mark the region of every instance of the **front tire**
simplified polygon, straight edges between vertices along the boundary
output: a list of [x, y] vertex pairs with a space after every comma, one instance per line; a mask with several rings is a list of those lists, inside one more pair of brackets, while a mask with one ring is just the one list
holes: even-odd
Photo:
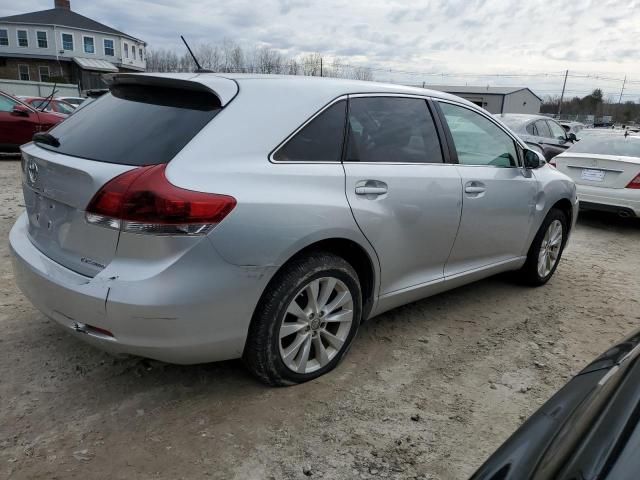
[[566, 215], [561, 211], [554, 208], [547, 215], [536, 235], [529, 250], [526, 262], [520, 271], [520, 278], [527, 284], [534, 286], [539, 286], [545, 284], [553, 275], [560, 261], [565, 246], [568, 233], [568, 221]]
[[276, 275], [265, 291], [257, 307], [253, 317], [244, 351], [243, 358], [249, 369], [263, 382], [275, 386], [291, 385], [312, 380], [335, 368], [349, 348], [360, 324], [362, 308], [362, 295], [357, 273], [351, 265], [342, 258], [327, 252], [315, 252], [293, 260]]

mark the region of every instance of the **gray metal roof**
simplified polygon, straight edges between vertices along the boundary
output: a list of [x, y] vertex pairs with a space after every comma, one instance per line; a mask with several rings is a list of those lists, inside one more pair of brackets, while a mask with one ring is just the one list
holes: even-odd
[[9, 16], [0, 17], [0, 23], [13, 23], [28, 24], [53, 25], [74, 28], [123, 36], [142, 42], [143, 41], [117, 30], [79, 14], [69, 9], [63, 8], [54, 8], [51, 9]]
[[425, 85], [426, 88], [442, 91], [454, 94], [483, 94], [506, 95], [525, 90], [527, 90], [539, 99], [543, 100], [527, 87], [516, 87], [494, 86], [460, 86], [438, 85]]

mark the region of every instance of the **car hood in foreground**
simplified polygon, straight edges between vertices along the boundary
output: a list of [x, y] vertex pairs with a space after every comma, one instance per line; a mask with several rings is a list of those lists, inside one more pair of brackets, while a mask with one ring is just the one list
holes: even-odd
[[480, 468], [471, 478], [475, 480], [501, 480], [554, 479], [561, 480], [616, 479], [635, 478], [640, 468], [640, 459], [634, 451], [640, 443], [640, 429], [638, 425], [640, 413], [640, 330], [606, 352], [591, 363], [559, 391], [520, 427]]

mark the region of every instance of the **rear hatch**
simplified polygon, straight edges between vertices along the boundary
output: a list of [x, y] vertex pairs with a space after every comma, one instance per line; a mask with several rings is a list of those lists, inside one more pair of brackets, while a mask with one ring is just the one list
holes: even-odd
[[571, 177], [577, 184], [601, 187], [621, 189], [627, 187], [632, 180], [640, 173], [640, 137], [617, 135], [602, 135], [584, 138], [573, 146], [567, 151], [556, 157], [552, 161], [560, 171]]
[[115, 257], [120, 231], [86, 222], [85, 210], [96, 193], [109, 181], [121, 174], [137, 167], [167, 163], [196, 135], [209, 123], [232, 97], [222, 99], [211, 87], [219, 82], [224, 92], [233, 92], [232, 81], [216, 77], [207, 79], [207, 85], [182, 79], [146, 76], [120, 75], [114, 79], [110, 92], [76, 113], [50, 131], [49, 135], [22, 148], [23, 191], [29, 222], [29, 239], [45, 255], [71, 270], [90, 277], [96, 276]]

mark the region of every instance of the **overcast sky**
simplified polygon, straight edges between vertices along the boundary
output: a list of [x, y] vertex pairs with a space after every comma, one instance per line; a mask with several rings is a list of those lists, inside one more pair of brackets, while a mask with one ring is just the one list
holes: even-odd
[[[426, 1], [334, 0], [262, 0], [254, 2], [242, 0], [120, 0], [116, 2], [95, 0], [71, 0], [72, 10], [147, 41], [150, 48], [173, 48], [182, 51], [179, 37], [182, 33], [194, 44], [201, 42], [219, 43], [226, 38], [245, 46], [267, 45], [289, 55], [317, 52], [328, 58], [338, 56], [346, 63], [395, 70], [395, 72], [374, 71], [375, 80], [388, 80], [416, 83], [519, 85], [530, 86], [541, 95], [559, 92], [563, 80], [560, 76], [543, 77], [535, 76], [511, 78], [481, 77], [476, 75], [499, 73], [559, 73], [567, 69], [576, 74], [597, 74], [609, 78], [630, 78], [624, 99], [640, 100], [640, 0], [558, 0], [436, 0]], [[570, 78], [567, 87], [568, 95], [583, 94], [593, 87], [602, 87], [606, 95], [619, 96], [621, 81]], [[3, 1], [0, 16], [52, 8], [54, 0]], [[454, 77], [436, 77], [425, 74], [442, 72], [474, 75]], [[397, 71], [423, 72], [419, 75], [402, 74]]]

